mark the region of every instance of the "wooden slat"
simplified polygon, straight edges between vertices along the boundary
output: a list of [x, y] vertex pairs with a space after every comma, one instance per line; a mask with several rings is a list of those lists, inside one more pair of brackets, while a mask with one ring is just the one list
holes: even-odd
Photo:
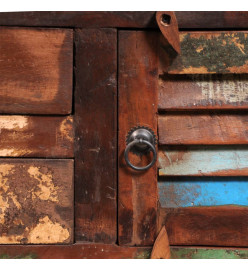
[[248, 144], [248, 115], [244, 114], [222, 114], [210, 113], [200, 114], [194, 113], [196, 114], [185, 114], [181, 115], [179, 114], [159, 116], [158, 120], [159, 138], [159, 142], [161, 145], [166, 144], [180, 145], [195, 144], [214, 145], [219, 144], [231, 145], [230, 144]]
[[176, 259], [248, 259], [248, 249], [243, 248], [220, 248], [214, 247], [210, 248], [196, 247], [174, 247], [172, 248], [171, 249], [171, 258]]
[[248, 109], [248, 75], [244, 74], [189, 74], [185, 75], [165, 75], [159, 78], [159, 100], [158, 106], [159, 110], [191, 110], [206, 109], [211, 110], [222, 109]]
[[47, 259], [149, 259], [151, 252], [151, 247], [123, 247], [113, 244], [103, 244], [78, 243], [71, 245], [11, 245], [13, 246], [5, 245], [0, 245], [0, 258], [7, 259]]
[[4, 28], [0, 28], [0, 72], [1, 76], [0, 85], [0, 113], [26, 114], [70, 114], [72, 107], [72, 86], [73, 54], [73, 32], [69, 29], [64, 30], [58, 29]]
[[217, 207], [199, 207], [177, 208], [164, 208], [160, 209], [159, 227], [165, 225], [168, 235], [170, 245], [202, 245], [242, 247], [248, 246], [248, 228], [247, 224], [248, 220], [248, 207], [228, 206], [219, 206]]
[[[124, 152], [126, 145], [126, 137], [130, 129], [135, 126], [140, 125], [148, 126], [156, 132], [157, 128], [157, 121], [156, 117], [157, 107], [157, 33], [151, 32], [121, 31], [119, 35], [119, 198], [119, 244], [134, 245], [152, 245], [156, 236], [157, 193], [157, 168], [154, 166], [145, 172], [137, 172], [128, 167], [124, 160]], [[144, 166], [147, 159], [130, 154], [130, 161], [140, 166]]]
[[[3, 259], [150, 259], [151, 247], [129, 247], [114, 245], [99, 244], [79, 243], [71, 245], [10, 245], [4, 245], [0, 246], [0, 258]], [[248, 259], [248, 248], [238, 248], [208, 247], [210, 248], [202, 247], [171, 247], [171, 259]]]
[[75, 48], [76, 52], [75, 83], [75, 164], [75, 237], [77, 241], [89, 241], [107, 243], [116, 243], [117, 233], [117, 212], [116, 189], [117, 181], [116, 177], [117, 109], [117, 83], [116, 79], [117, 61], [117, 31], [114, 29], [85, 29], [75, 31]]
[[248, 205], [248, 177], [162, 177], [158, 183], [159, 196], [159, 200], [162, 208], [175, 208], [179, 207], [202, 206], [209, 206], [232, 205], [239, 205], [244, 206]]
[[73, 130], [73, 119], [71, 116], [65, 117], [51, 117], [29, 116], [2, 116], [0, 118], [0, 156], [3, 157], [73, 157], [73, 141], [74, 137]]
[[[33, 26], [66, 27], [102, 28], [106, 27], [153, 28], [157, 27], [154, 11], [142, 12], [138, 11], [132, 12], [112, 12], [96, 12], [85, 11], [81, 12], [0, 12], [0, 25], [23, 26]], [[247, 29], [248, 19], [248, 11], [216, 11], [212, 12], [206, 11], [177, 11], [175, 13], [179, 24], [179, 28], [187, 29], [200, 29], [204, 28], [211, 29]]]
[[193, 146], [191, 147], [170, 148], [164, 147], [159, 151], [158, 163], [159, 169], [160, 167], [159, 174], [161, 176], [190, 176], [188, 175], [195, 176], [248, 176], [248, 148], [244, 146], [237, 147], [233, 146], [228, 147], [224, 146], [223, 147], [217, 146]]
[[15, 244], [20, 243], [24, 244], [67, 243], [72, 243], [73, 239], [73, 160], [25, 159], [0, 159], [0, 188], [1, 192], [0, 197], [0, 244]]
[[[163, 61], [166, 62], [166, 58], [161, 60], [161, 73], [168, 72], [172, 74], [195, 74], [218, 73], [248, 73], [248, 32], [231, 31], [225, 32], [207, 32], [188, 32], [180, 33], [180, 38], [181, 54], [176, 58], [168, 69], [167, 63], [163, 67]], [[160, 50], [168, 50], [161, 45]]]

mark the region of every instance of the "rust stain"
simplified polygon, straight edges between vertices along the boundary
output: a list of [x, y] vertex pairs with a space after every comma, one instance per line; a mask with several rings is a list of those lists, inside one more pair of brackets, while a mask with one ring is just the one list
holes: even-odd
[[53, 175], [48, 173], [46, 174], [41, 173], [38, 167], [30, 166], [28, 170], [28, 172], [31, 176], [32, 177], [38, 181], [38, 187], [41, 189], [38, 191], [33, 191], [32, 193], [32, 197], [33, 199], [37, 197], [42, 200], [48, 200], [56, 202], [58, 202], [57, 190], [58, 188], [54, 186], [53, 181]]
[[73, 142], [73, 137], [72, 133], [73, 129], [72, 125], [73, 121], [72, 117], [67, 117], [67, 118], [63, 120], [60, 126], [60, 131], [63, 137], [65, 137], [68, 141]]

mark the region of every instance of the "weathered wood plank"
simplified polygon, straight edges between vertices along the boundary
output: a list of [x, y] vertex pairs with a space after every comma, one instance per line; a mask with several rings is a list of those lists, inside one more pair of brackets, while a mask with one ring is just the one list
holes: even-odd
[[159, 199], [162, 208], [175, 208], [179, 207], [202, 206], [236, 205], [247, 206], [248, 204], [248, 177], [169, 177], [165, 178], [161, 178], [158, 183]]
[[164, 147], [160, 149], [159, 154], [158, 161], [160, 170], [159, 171], [160, 176], [207, 176], [248, 176], [248, 148], [244, 146], [229, 146], [231, 147], [223, 146], [192, 146], [190, 147]]
[[248, 244], [248, 207], [232, 206], [219, 206], [217, 207], [200, 207], [166, 208], [160, 208], [159, 226], [160, 228], [165, 225], [168, 235], [170, 245], [196, 245], [217, 246], [246, 247]]
[[71, 116], [63, 117], [52, 117], [30, 116], [15, 116], [17, 115], [5, 116], [1, 115], [0, 118], [0, 156], [3, 157], [74, 157], [73, 148], [74, 135], [73, 132], [73, 119]]
[[0, 27], [0, 72], [1, 76], [0, 85], [0, 113], [27, 114], [67, 114], [71, 113], [72, 105], [72, 81], [73, 59], [73, 32], [69, 29], [64, 30], [58, 29], [4, 28]]
[[117, 81], [116, 77], [117, 63], [117, 31], [113, 29], [79, 29], [75, 31], [75, 98], [75, 218], [75, 237], [77, 241], [88, 241], [108, 243], [116, 243], [117, 235], [117, 209], [116, 192], [117, 178], [116, 174], [117, 128]]
[[235, 109], [233, 110], [242, 109], [248, 109], [248, 75], [244, 74], [188, 74], [186, 75], [165, 75], [160, 77], [159, 82], [159, 97], [158, 106], [159, 110], [180, 110], [217, 109]]
[[[180, 38], [181, 54], [175, 59], [170, 67], [164, 67], [162, 62], [160, 73], [168, 72], [172, 74], [194, 74], [217, 73], [248, 73], [248, 32], [244, 31], [242, 32], [238, 31], [218, 32], [207, 32], [185, 32], [180, 33]], [[161, 45], [160, 50], [165, 50], [165, 54], [168, 49]]]
[[[97, 244], [78, 243], [71, 245], [19, 245], [0, 245], [0, 258], [3, 259], [150, 259], [151, 247], [128, 247], [115, 245]], [[248, 248], [225, 248], [211, 247], [207, 248], [197, 247], [171, 247], [171, 259], [248, 259]]]
[[[157, 108], [157, 68], [158, 64], [157, 47], [157, 32], [120, 31], [119, 34], [119, 172], [119, 194], [118, 198], [119, 202], [119, 244], [134, 245], [150, 245], [154, 242], [156, 235], [157, 193], [157, 168], [155, 166], [144, 172], [138, 172], [134, 171], [126, 165], [124, 158], [124, 151], [126, 147], [126, 137], [130, 129], [138, 125], [143, 125], [148, 126], [156, 132], [157, 128], [157, 120], [156, 116]], [[148, 163], [147, 158], [142, 158], [130, 153], [129, 158], [131, 162], [139, 166], [144, 166]]]
[[172, 248], [171, 249], [171, 258], [174, 259], [248, 259], [248, 250], [244, 248], [243, 249], [225, 248], [211, 248], [191, 247], [187, 248], [181, 247], [174, 247]]
[[247, 114], [226, 114], [206, 113], [202, 114], [194, 113], [190, 114], [171, 114], [163, 115], [158, 117], [159, 142], [160, 144], [185, 145], [189, 144], [194, 145], [202, 144], [207, 145], [248, 144], [248, 118]]
[[[157, 28], [154, 11], [147, 11], [143, 12], [137, 11], [134, 12], [130, 11], [120, 12], [114, 11], [107, 11], [93, 12], [89, 11], [73, 12], [56, 12], [0, 12], [0, 25], [21, 26], [64, 27], [98, 28], [115, 27], [122, 28], [120, 27], [128, 28]], [[175, 12], [177, 20], [178, 20], [179, 28], [187, 29], [201, 29], [205, 28], [210, 29], [247, 29], [248, 19], [248, 11], [216, 11], [212, 12], [206, 11], [178, 11]]]
[[151, 252], [151, 247], [123, 247], [113, 244], [100, 244], [80, 243], [81, 242], [71, 245], [11, 245], [13, 246], [5, 245], [0, 245], [0, 258], [5, 259], [19, 259], [24, 258], [29, 259], [33, 258], [34, 259], [149, 259]]
[[73, 160], [25, 159], [0, 159], [0, 244], [16, 244], [20, 243], [24, 244], [67, 243], [72, 243], [73, 237]]

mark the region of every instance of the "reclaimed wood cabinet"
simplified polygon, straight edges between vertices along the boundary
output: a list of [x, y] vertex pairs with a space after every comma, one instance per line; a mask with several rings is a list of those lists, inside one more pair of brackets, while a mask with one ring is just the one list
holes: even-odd
[[[247, 151], [248, 51], [247, 12], [175, 12], [179, 28], [180, 54], [176, 54], [156, 25], [155, 12], [21, 12], [17, 13], [0, 13], [0, 213], [0, 258], [150, 258], [152, 246], [163, 225], [167, 230], [172, 258], [248, 258], [248, 237]], [[154, 154], [146, 145], [147, 153], [141, 154], [131, 150], [125, 155], [130, 133], [136, 128], [150, 129], [154, 137]], [[139, 171], [127, 166], [126, 159], [139, 168], [148, 164], [157, 155], [157, 162], [147, 170]]]

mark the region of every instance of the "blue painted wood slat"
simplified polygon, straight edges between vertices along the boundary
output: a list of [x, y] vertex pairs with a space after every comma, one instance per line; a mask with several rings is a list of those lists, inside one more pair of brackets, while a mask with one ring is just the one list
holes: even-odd
[[232, 205], [237, 205], [248, 206], [248, 177], [170, 177], [160, 178], [160, 181], [158, 182], [159, 198], [161, 207], [166, 208], [188, 207], [193, 206], [209, 206]]

